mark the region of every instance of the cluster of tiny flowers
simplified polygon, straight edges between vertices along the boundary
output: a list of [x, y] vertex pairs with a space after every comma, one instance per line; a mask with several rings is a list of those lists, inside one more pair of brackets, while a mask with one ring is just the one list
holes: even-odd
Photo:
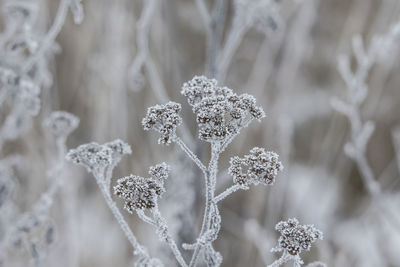
[[130, 146], [126, 143], [119, 139], [101, 145], [94, 142], [87, 144], [82, 145], [75, 149], [71, 149], [68, 153], [66, 157], [69, 160], [75, 163], [86, 167], [89, 172], [97, 170], [101, 171], [106, 167], [116, 163], [121, 159], [123, 155], [127, 154], [131, 154], [131, 150]]
[[259, 120], [265, 116], [263, 108], [256, 106], [256, 101], [254, 97], [247, 94], [237, 95], [230, 89], [226, 87], [218, 87], [216, 79], [209, 79], [203, 76], [195, 76], [194, 78], [183, 85], [181, 93], [188, 98], [188, 102], [191, 106], [197, 117], [197, 122], [199, 125], [199, 138], [205, 141], [211, 142], [218, 141], [222, 141], [231, 136], [238, 133], [243, 126], [246, 120], [250, 120], [255, 119]]
[[57, 138], [64, 138], [66, 137], [72, 132], [76, 129], [79, 123], [79, 118], [72, 114], [67, 112], [61, 111], [56, 111], [51, 113], [50, 117], [45, 120], [44, 125], [49, 128], [53, 135]]
[[298, 220], [295, 218], [286, 221], [282, 221], [277, 224], [275, 228], [281, 235], [278, 241], [278, 247], [272, 250], [277, 251], [286, 251], [292, 255], [296, 255], [300, 254], [303, 250], [308, 251], [310, 250], [312, 244], [318, 239], [323, 240], [323, 233], [312, 225], [300, 225]]
[[256, 185], [260, 183], [264, 185], [272, 185], [279, 171], [283, 170], [283, 164], [279, 161], [279, 157], [276, 153], [268, 151], [266, 152], [264, 148], [255, 147], [250, 150], [250, 154], [243, 157], [245, 158], [241, 158], [237, 156], [231, 158], [230, 163], [229, 172], [232, 177], [233, 175], [233, 182], [236, 184], [244, 185], [246, 186], [252, 184]]
[[104, 144], [104, 146], [105, 146], [112, 150], [112, 155], [113, 161], [114, 163], [118, 161], [122, 158], [123, 155], [132, 153], [131, 147], [126, 143], [119, 139], [117, 139], [115, 140]]
[[169, 102], [163, 105], [158, 105], [148, 108], [145, 118], [143, 118], [142, 123], [145, 130], [155, 130], [159, 132], [161, 136], [158, 140], [159, 143], [168, 145], [172, 142], [176, 135], [176, 128], [182, 123], [182, 119], [179, 115], [181, 108], [181, 104], [174, 102]]
[[124, 207], [128, 212], [132, 213], [138, 209], [150, 209], [155, 207], [157, 199], [157, 197], [161, 196], [165, 191], [164, 184], [164, 180], [168, 178], [169, 167], [166, 163], [162, 163], [155, 166], [150, 167], [149, 173], [151, 177], [146, 178], [134, 175], [132, 175], [118, 179], [117, 184], [114, 188], [114, 193], [125, 200]]
[[149, 175], [154, 179], [159, 181], [159, 183], [163, 183], [168, 177], [170, 170], [170, 166], [164, 162], [163, 163], [152, 166], [149, 169]]
[[71, 149], [68, 153], [66, 157], [69, 161], [86, 167], [89, 172], [92, 172], [96, 170], [102, 170], [113, 163], [113, 153], [112, 149], [104, 145], [99, 144], [94, 142], [86, 144], [80, 146], [75, 149]]

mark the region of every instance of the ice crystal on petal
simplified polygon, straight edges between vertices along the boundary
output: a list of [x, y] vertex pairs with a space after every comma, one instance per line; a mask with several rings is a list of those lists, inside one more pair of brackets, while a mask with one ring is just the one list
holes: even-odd
[[273, 250], [278, 251], [286, 251], [292, 255], [297, 255], [304, 251], [309, 251], [312, 244], [318, 239], [323, 240], [323, 233], [312, 225], [300, 225], [298, 220], [295, 218], [286, 221], [282, 221], [277, 224], [275, 228], [281, 235], [278, 241], [278, 246]]
[[112, 164], [112, 160], [113, 150], [109, 147], [92, 142], [87, 144], [82, 145], [75, 149], [71, 149], [67, 154], [66, 158], [76, 164], [79, 164], [87, 168], [88, 172], [92, 172], [96, 170], [104, 170], [105, 167]]
[[168, 176], [169, 165], [162, 163], [155, 166], [150, 167], [149, 173], [151, 177], [146, 178], [131, 174], [131, 175], [118, 179], [117, 184], [114, 188], [114, 193], [125, 200], [124, 208], [129, 212], [132, 213], [137, 209], [150, 209], [155, 207], [157, 199], [160, 196], [165, 192], [164, 181]]
[[56, 112], [52, 112], [48, 119], [45, 120], [44, 125], [49, 128], [56, 138], [65, 138], [72, 132], [76, 129], [79, 123], [79, 118], [72, 114], [67, 112], [61, 111], [54, 111]]
[[158, 131], [161, 135], [158, 141], [159, 143], [167, 145], [175, 138], [176, 134], [176, 129], [182, 122], [182, 118], [178, 115], [181, 109], [181, 105], [178, 103], [169, 101], [171, 102], [162, 105], [158, 105], [148, 108], [148, 110], [145, 118], [143, 118], [142, 123], [145, 130], [154, 130]]
[[244, 156], [244, 159], [237, 156], [231, 158], [230, 163], [229, 172], [232, 177], [233, 175], [233, 182], [237, 184], [243, 185], [247, 185], [254, 184], [256, 185], [260, 183], [264, 185], [272, 185], [279, 171], [283, 170], [283, 164], [279, 161], [279, 157], [276, 153], [268, 151], [266, 152], [264, 148], [255, 147], [250, 150], [250, 154]]

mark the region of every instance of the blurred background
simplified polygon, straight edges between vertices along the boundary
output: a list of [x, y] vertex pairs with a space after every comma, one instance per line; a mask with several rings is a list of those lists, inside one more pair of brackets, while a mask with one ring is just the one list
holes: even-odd
[[[141, 121], [148, 107], [171, 100], [183, 104], [182, 116], [190, 134], [183, 139], [204, 163], [209, 160], [209, 144], [198, 139], [195, 116], [180, 91], [183, 83], [198, 75], [213, 77], [239, 94], [246, 93], [254, 95], [268, 116], [259, 123], [254, 122], [240, 134], [221, 156], [217, 186], [217, 194], [233, 183], [227, 172], [230, 156], [244, 156], [254, 145], [277, 152], [285, 168], [278, 176], [273, 187], [254, 186], [249, 190], [236, 192], [220, 203], [222, 226], [215, 248], [224, 258], [223, 266], [266, 266], [280, 256], [269, 251], [276, 245], [279, 234], [273, 229], [278, 221], [296, 217], [303, 224], [313, 224], [324, 232], [324, 240], [316, 242], [310, 252], [304, 252], [302, 258], [306, 263], [319, 260], [330, 266], [400, 266], [400, 197], [399, 193], [400, 143], [400, 93], [399, 86], [400, 2], [396, 0], [204, 0], [82, 0], [84, 18], [80, 24], [79, 4], [63, 15], [59, 8], [65, 0], [2, 0], [0, 53], [0, 67], [26, 73], [40, 89], [40, 111], [28, 116], [25, 109], [12, 109], [16, 102], [4, 93], [7, 84], [1, 72], [1, 124], [0, 249], [3, 266], [133, 266], [132, 249], [107, 206], [94, 178], [84, 168], [68, 163], [64, 166], [62, 188], [55, 194], [46, 223], [52, 226], [46, 230], [52, 241], [40, 246], [40, 258], [36, 249], [17, 242], [7, 245], [6, 235], [21, 217], [32, 211], [51, 182], [46, 174], [57, 162], [56, 141], [42, 123], [54, 110], [65, 110], [80, 118], [79, 127], [67, 138], [68, 149], [90, 142], [104, 143], [119, 138], [131, 145], [133, 154], [124, 157], [113, 173], [113, 186], [117, 178], [133, 173], [145, 177], [149, 166], [165, 161], [172, 166], [172, 172], [166, 184], [167, 190], [159, 204], [178, 244], [194, 242], [200, 230], [204, 206], [204, 180], [197, 168], [176, 145], [164, 146], [157, 144], [158, 134], [142, 130]], [[126, 211], [122, 212], [138, 239], [167, 266], [178, 266], [167, 246], [159, 240], [153, 229]], [[7, 119], [16, 115], [14, 132], [5, 131]], [[34, 66], [24, 67], [36, 51], [42, 51]], [[211, 21], [206, 23], [200, 7], [205, 7]], [[61, 28], [48, 38], [58, 20]], [[36, 236], [30, 232], [24, 236], [25, 243]], [[191, 251], [182, 250], [185, 258], [190, 259]], [[124, 203], [114, 199], [121, 210]]]

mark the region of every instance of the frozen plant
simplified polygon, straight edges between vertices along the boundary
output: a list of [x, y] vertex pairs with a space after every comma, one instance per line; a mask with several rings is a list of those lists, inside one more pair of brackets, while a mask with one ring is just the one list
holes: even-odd
[[[293, 267], [299, 267], [304, 263], [299, 255], [304, 251], [309, 251], [312, 244], [319, 239], [322, 240], [323, 238], [323, 233], [312, 225], [300, 225], [298, 220], [295, 218], [286, 221], [282, 221], [277, 224], [275, 228], [280, 234], [278, 241], [278, 245], [272, 249], [272, 252], [283, 252], [281, 257], [266, 267], [277, 267], [282, 265], [289, 261], [293, 260], [294, 264]], [[315, 267], [316, 263], [313, 263]]]
[[366, 188], [370, 195], [375, 196], [381, 194], [381, 187], [377, 180], [367, 159], [366, 154], [367, 145], [375, 129], [375, 122], [370, 120], [363, 121], [361, 115], [361, 106], [368, 96], [368, 87], [367, 80], [370, 70], [377, 61], [388, 53], [388, 49], [393, 47], [395, 41], [400, 34], [400, 21], [392, 26], [388, 32], [381, 36], [374, 36], [369, 47], [365, 47], [362, 37], [359, 35], [355, 35], [352, 40], [352, 48], [357, 64], [357, 69], [353, 72], [350, 65], [350, 59], [348, 55], [343, 55], [339, 56], [338, 65], [338, 69], [346, 85], [347, 93], [347, 99], [344, 101], [336, 97], [332, 98], [331, 103], [334, 109], [345, 115], [349, 120], [351, 128], [351, 136], [344, 148], [346, 155], [353, 159], [357, 165]]
[[[0, 244], [0, 254], [7, 250], [11, 245], [20, 244], [28, 248], [34, 265], [41, 266], [46, 257], [46, 249], [53, 243], [55, 233], [53, 221], [50, 216], [51, 207], [53, 206], [56, 195], [59, 191], [63, 183], [64, 176], [63, 175], [66, 150], [66, 142], [68, 135], [79, 125], [79, 119], [72, 114], [62, 111], [55, 111], [43, 123], [45, 127], [49, 127], [55, 138], [57, 150], [57, 161], [54, 167], [49, 170], [47, 174], [50, 179], [47, 189], [41, 195], [39, 199], [33, 206], [32, 210], [23, 213], [18, 216], [10, 227], [6, 229], [5, 236]], [[66, 124], [70, 127], [64, 127], [62, 131], [54, 132], [54, 125], [59, 124], [60, 114], [63, 119], [63, 124]]]
[[254, 28], [259, 31], [266, 33], [274, 32], [283, 28], [283, 21], [279, 13], [279, 5], [273, 0], [233, 0], [234, 14], [232, 24], [228, 32], [227, 38], [220, 53], [217, 58], [217, 79], [222, 82], [224, 81], [235, 54], [244, 36], [249, 29]]
[[[75, 149], [71, 149], [66, 156], [69, 161], [84, 166], [88, 172], [92, 173], [104, 197], [107, 204], [124, 233], [134, 249], [134, 254], [139, 256], [139, 258], [135, 265], [139, 267], [154, 266], [163, 266], [155, 264], [159, 262], [159, 260], [150, 258], [146, 248], [139, 243], [111, 196], [110, 187], [113, 170], [125, 154], [132, 154], [130, 146], [121, 140], [118, 139], [111, 142], [106, 143], [102, 145], [94, 142], [82, 145]], [[129, 185], [129, 179], [126, 179], [126, 185]], [[139, 192], [145, 187], [139, 188], [137, 187]], [[122, 187], [121, 188], [121, 195], [122, 193]], [[148, 194], [151, 191], [147, 191]]]
[[[198, 167], [204, 173], [206, 192], [206, 199], [204, 217], [199, 236], [194, 244], [183, 244], [183, 249], [194, 250], [189, 265], [184, 261], [179, 250], [170, 236], [167, 225], [158, 210], [157, 200], [163, 191], [162, 178], [155, 179], [150, 170], [150, 178], [145, 178], [133, 175], [120, 179], [115, 189], [115, 193], [125, 199], [125, 208], [130, 212], [135, 211], [142, 220], [157, 227], [158, 231], [171, 248], [177, 260], [181, 266], [196, 266], [200, 252], [202, 252], [207, 266], [219, 266], [222, 262], [222, 257], [220, 253], [214, 250], [212, 243], [217, 239], [221, 224], [221, 218], [219, 214], [218, 202], [240, 188], [247, 189], [248, 185], [261, 183], [267, 185], [272, 184], [277, 174], [283, 168], [276, 154], [260, 148], [253, 148], [243, 161], [238, 162], [239, 157], [232, 159], [230, 168], [235, 184], [227, 189], [219, 195], [215, 196], [215, 189], [218, 170], [218, 160], [220, 155], [239, 133], [254, 120], [260, 121], [265, 115], [263, 109], [257, 105], [254, 97], [247, 94], [236, 95], [230, 88], [218, 86], [216, 79], [210, 79], [204, 76], [196, 76], [191, 80], [183, 84], [181, 93], [186, 96], [195, 114], [199, 129], [199, 139], [211, 143], [211, 157], [208, 166], [204, 165], [200, 160], [176, 133], [176, 129], [182, 122], [180, 115], [181, 106], [173, 101], [163, 105], [158, 105], [149, 108], [146, 116], [142, 122], [145, 130], [151, 129], [161, 133], [159, 143], [167, 145], [177, 143], [180, 147]], [[161, 168], [158, 164], [154, 169], [161, 169], [159, 176], [164, 178], [166, 167]], [[150, 210], [154, 218], [148, 217], [145, 213], [146, 208]], [[247, 173], [241, 168], [248, 166]]]
[[[114, 188], [114, 193], [118, 196], [124, 199], [125, 203], [124, 207], [128, 212], [132, 213], [136, 211], [139, 217], [145, 222], [155, 226], [161, 240], [165, 241], [170, 247], [180, 265], [187, 266], [177, 246], [170, 233], [165, 219], [162, 217], [158, 207], [158, 199], [165, 192], [164, 183], [168, 176], [170, 168], [165, 162], [157, 165], [150, 167], [149, 172], [150, 177], [146, 178], [134, 175], [132, 175], [118, 179], [117, 184]], [[145, 213], [146, 210], [151, 210], [152, 218], [148, 217]]]

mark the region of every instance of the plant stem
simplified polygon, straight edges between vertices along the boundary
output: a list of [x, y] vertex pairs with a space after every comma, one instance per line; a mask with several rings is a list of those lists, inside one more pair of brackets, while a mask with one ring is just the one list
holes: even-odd
[[244, 189], [246, 188], [241, 185], [237, 184], [234, 184], [228, 188], [223, 192], [218, 195], [214, 198], [214, 202], [217, 203], [222, 200], [226, 198], [226, 197], [242, 188]]
[[50, 49], [52, 44], [61, 30], [65, 20], [68, 11], [68, 7], [71, 0], [61, 0], [60, 4], [55, 17], [54, 22], [50, 29], [44, 38], [39, 49], [36, 52], [36, 53], [29, 57], [22, 69], [22, 73], [26, 73], [29, 72], [36, 62]]
[[163, 217], [162, 217], [158, 207], [157, 202], [155, 202], [156, 206], [152, 209], [152, 213], [154, 217], [154, 221], [155, 221], [157, 227], [165, 230], [163, 237], [164, 241], [168, 244], [171, 250], [179, 264], [183, 267], [187, 267], [187, 265], [184, 259], [183, 258], [181, 253], [171, 235], [168, 230], [168, 228]]
[[211, 147], [211, 157], [208, 169], [205, 175], [206, 199], [204, 215], [201, 229], [197, 243], [190, 262], [189, 267], [195, 266], [197, 260], [202, 247], [199, 241], [207, 231], [209, 229], [212, 209], [211, 205], [214, 197], [215, 184], [216, 176], [218, 169], [219, 150], [219, 146], [213, 143]]
[[272, 264], [266, 266], [269, 267], [278, 267], [292, 259], [293, 256], [292, 256], [285, 251], [284, 251], [281, 257], [272, 263]]
[[207, 170], [207, 169], [203, 163], [200, 160], [187, 146], [179, 137], [176, 137], [174, 140], [189, 157], [189, 158], [193, 160], [193, 161], [200, 169], [206, 176]]
[[96, 177], [96, 181], [98, 182], [98, 185], [102, 192], [104, 197], [107, 204], [111, 210], [114, 216], [120, 225], [121, 228], [127, 238], [133, 247], [134, 249], [135, 254], [138, 254], [144, 257], [149, 258], [149, 256], [146, 250], [143, 246], [139, 244], [136, 238], [125, 220], [119, 210], [115, 203], [112, 199], [110, 194], [105, 185], [100, 178], [103, 178], [101, 177]]

